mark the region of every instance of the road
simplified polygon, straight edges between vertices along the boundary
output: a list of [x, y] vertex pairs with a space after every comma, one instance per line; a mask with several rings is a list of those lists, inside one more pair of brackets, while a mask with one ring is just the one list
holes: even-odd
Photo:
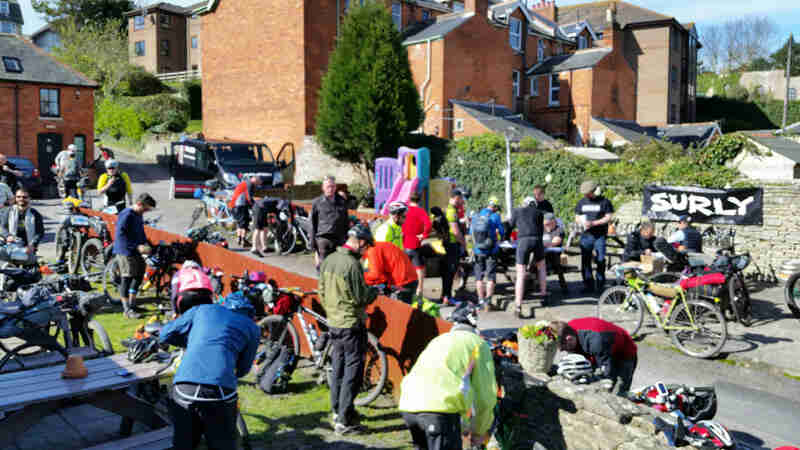
[[[668, 340], [647, 338], [647, 342], [639, 343], [639, 364], [634, 381], [634, 387], [661, 381], [667, 383], [682, 383], [695, 386], [715, 385], [719, 399], [718, 420], [729, 427], [744, 448], [765, 449], [791, 444], [800, 445], [800, 405], [800, 383], [787, 377], [770, 374], [763, 370], [730, 365], [720, 361], [698, 360], [670, 350]], [[800, 335], [796, 320], [790, 318], [780, 300], [780, 289], [771, 289], [754, 294], [754, 307], [757, 314], [764, 319], [751, 328], [744, 328], [737, 324], [729, 324], [730, 340], [725, 350], [731, 354], [728, 358], [741, 357], [783, 367], [796, 375], [800, 375], [800, 360], [797, 356], [797, 341]], [[123, 169], [129, 173], [136, 193], [149, 192], [158, 201], [158, 209], [150, 214], [162, 216], [159, 227], [176, 232], [186, 231], [196, 200], [168, 200], [168, 180], [166, 171], [152, 163], [139, 161], [129, 156], [118, 154]], [[593, 315], [596, 299], [568, 296], [557, 299], [555, 307], [536, 308], [536, 316], [543, 318], [568, 318]], [[264, 261], [307, 276], [314, 276], [314, 268], [311, 256], [299, 254], [291, 256], [267, 256]], [[525, 323], [505, 311], [482, 313], [479, 326], [487, 332], [515, 329]], [[44, 200], [33, 203], [45, 216], [47, 230], [51, 237], [57, 225], [60, 209], [56, 200]], [[425, 294], [432, 298], [439, 298], [439, 279], [427, 279]], [[50, 241], [40, 249], [43, 256], [51, 258], [55, 251]], [[507, 284], [501, 275], [498, 279], [501, 295], [512, 295]], [[579, 291], [577, 275], [569, 273], [568, 279], [573, 293]], [[442, 308], [444, 318], [451, 308]]]

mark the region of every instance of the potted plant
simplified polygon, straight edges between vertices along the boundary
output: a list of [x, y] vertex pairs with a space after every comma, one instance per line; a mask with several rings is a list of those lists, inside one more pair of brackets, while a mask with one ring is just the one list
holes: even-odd
[[520, 364], [525, 371], [530, 374], [546, 374], [552, 366], [557, 349], [557, 336], [555, 331], [549, 321], [537, 321], [536, 323], [523, 326], [518, 331], [518, 339], [519, 347], [518, 356]]

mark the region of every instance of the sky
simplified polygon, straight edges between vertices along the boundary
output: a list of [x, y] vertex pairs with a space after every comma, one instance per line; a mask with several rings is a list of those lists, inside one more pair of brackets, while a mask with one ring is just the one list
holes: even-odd
[[[796, 39], [800, 36], [800, 2], [794, 0], [635, 0], [627, 0], [631, 3], [664, 14], [674, 16], [679, 22], [695, 22], [699, 24], [700, 40], [702, 42], [703, 25], [722, 23], [730, 19], [748, 15], [764, 15], [770, 18], [779, 26], [779, 41], [786, 41], [789, 33], [794, 32]], [[44, 21], [32, 9], [30, 0], [18, 0], [22, 7], [25, 23], [22, 32], [29, 35], [44, 25]], [[581, 3], [585, 3], [590, 0], [556, 0], [556, 5], [569, 5]], [[197, 0], [165, 0], [184, 7], [197, 2]], [[146, 0], [142, 3], [155, 3]]]

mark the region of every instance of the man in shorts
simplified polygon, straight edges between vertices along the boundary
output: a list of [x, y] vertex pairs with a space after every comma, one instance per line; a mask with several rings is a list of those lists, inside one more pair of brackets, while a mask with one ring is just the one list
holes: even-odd
[[156, 202], [148, 193], [143, 193], [137, 199], [135, 204], [119, 213], [113, 243], [113, 251], [118, 262], [122, 279], [119, 292], [125, 316], [131, 319], [136, 319], [140, 317], [135, 304], [136, 294], [144, 276], [145, 268], [144, 254], [149, 254], [150, 250], [144, 229], [143, 218], [144, 213], [156, 207]]
[[405, 220], [402, 225], [403, 241], [404, 250], [411, 260], [416, 272], [418, 281], [416, 295], [423, 296], [423, 286], [425, 275], [425, 260], [422, 248], [422, 240], [426, 239], [430, 234], [432, 225], [429, 217], [425, 210], [419, 206], [421, 195], [419, 192], [415, 191], [411, 193]]
[[237, 242], [239, 246], [243, 246], [247, 243], [246, 236], [251, 219], [250, 210], [254, 203], [254, 198], [255, 190], [260, 186], [262, 181], [259, 176], [252, 176], [244, 180], [235, 187], [231, 200], [228, 205], [232, 212], [233, 216], [237, 223]]
[[268, 252], [267, 243], [267, 237], [268, 217], [270, 213], [277, 214], [277, 206], [280, 199], [271, 197], [265, 197], [255, 202], [253, 209], [253, 216], [254, 226], [251, 253], [258, 257], [263, 257], [264, 253]]
[[[474, 254], [474, 271], [479, 307], [483, 307], [485, 303], [490, 303], [494, 293], [497, 266], [496, 257], [499, 250], [498, 241], [504, 234], [502, 220], [499, 214], [499, 200], [493, 196], [489, 198], [487, 207], [480, 211], [472, 221], [472, 234], [475, 244], [473, 248]], [[479, 227], [483, 228], [478, 232]], [[483, 279], [486, 279], [485, 285]]]
[[547, 296], [546, 269], [544, 255], [544, 249], [542, 241], [543, 233], [543, 213], [538, 209], [534, 198], [529, 197], [524, 200], [524, 206], [513, 211], [510, 223], [510, 229], [518, 228], [518, 237], [516, 255], [516, 272], [515, 295], [516, 311], [518, 318], [521, 314], [521, 304], [524, 292], [528, 265], [531, 255], [537, 268], [540, 288], [538, 295]]

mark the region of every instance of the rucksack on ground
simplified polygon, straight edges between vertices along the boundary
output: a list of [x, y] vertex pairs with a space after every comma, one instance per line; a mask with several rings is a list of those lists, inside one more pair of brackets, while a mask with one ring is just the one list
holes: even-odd
[[485, 214], [478, 214], [472, 222], [472, 232], [475, 248], [483, 251], [487, 251], [493, 248], [495, 243], [490, 232], [490, 223], [489, 216]]
[[279, 394], [288, 392], [288, 385], [297, 364], [297, 357], [291, 349], [285, 345], [277, 345], [277, 343], [271, 346], [266, 355], [262, 364], [258, 364], [258, 369], [256, 375], [256, 382], [259, 388], [267, 394]]

